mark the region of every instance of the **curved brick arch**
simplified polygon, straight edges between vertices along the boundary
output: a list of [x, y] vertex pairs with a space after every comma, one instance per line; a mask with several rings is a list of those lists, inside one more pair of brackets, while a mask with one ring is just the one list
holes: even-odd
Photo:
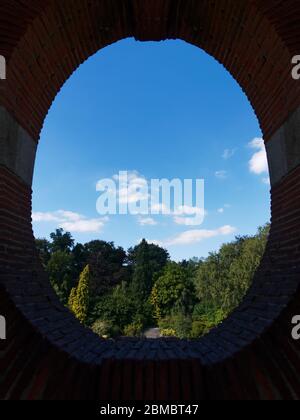
[[[8, 341], [0, 341], [0, 398], [129, 398], [133, 399], [196, 398], [206, 399], [227, 398], [300, 398], [298, 373], [300, 366], [299, 344], [291, 339], [291, 318], [298, 313], [300, 257], [300, 150], [298, 138], [300, 129], [300, 84], [291, 78], [291, 58], [300, 48], [300, 2], [291, 0], [241, 0], [196, 1], [192, 0], [49, 0], [42, 2], [27, 0], [26, 6], [7, 0], [0, 7], [4, 19], [0, 23], [0, 51], [8, 60], [7, 81], [0, 81], [0, 217], [0, 312], [7, 317]], [[266, 253], [251, 290], [242, 304], [224, 324], [200, 341], [190, 342], [173, 340], [100, 342], [92, 333], [78, 325], [77, 321], [60, 305], [40, 267], [35, 254], [31, 222], [31, 185], [36, 145], [44, 119], [55, 96], [68, 77], [84, 60], [104, 46], [128, 36], [134, 36], [139, 40], [163, 40], [169, 38], [180, 38], [202, 48], [219, 60], [233, 75], [248, 96], [260, 121], [266, 140], [272, 180], [272, 228]]]

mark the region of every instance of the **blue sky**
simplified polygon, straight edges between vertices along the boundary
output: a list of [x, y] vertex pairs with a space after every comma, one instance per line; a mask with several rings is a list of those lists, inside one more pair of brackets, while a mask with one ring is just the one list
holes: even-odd
[[[126, 248], [135, 245], [143, 238], [166, 246], [172, 257], [177, 260], [194, 256], [203, 257], [237, 235], [254, 234], [257, 227], [270, 220], [269, 187], [265, 153], [257, 120], [245, 94], [226, 70], [203, 51], [181, 41], [169, 41], [161, 43], [139, 43], [129, 39], [103, 49], [81, 66], [66, 83], [53, 104], [42, 131], [34, 177], [33, 224], [36, 237], [49, 237], [50, 232], [60, 226], [71, 231], [76, 241], [85, 242], [94, 239], [112, 241]], [[192, 226], [176, 216], [147, 216], [119, 215], [104, 217], [96, 212], [96, 203], [100, 193], [95, 190], [98, 180], [112, 177], [126, 169], [132, 178], [148, 180], [155, 178], [205, 179], [205, 220], [201, 226]]]

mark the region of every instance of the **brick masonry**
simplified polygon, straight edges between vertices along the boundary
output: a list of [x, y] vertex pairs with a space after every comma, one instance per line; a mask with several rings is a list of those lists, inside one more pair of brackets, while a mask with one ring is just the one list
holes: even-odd
[[[191, 399], [300, 399], [300, 343], [291, 339], [291, 318], [299, 313], [300, 231], [300, 170], [298, 156], [299, 125], [296, 118], [300, 100], [300, 84], [290, 77], [292, 55], [300, 54], [300, 2], [292, 0], [220, 0], [216, 1], [172, 0], [43, 0], [27, 0], [17, 4], [12, 0], [3, 0], [0, 6], [0, 53], [8, 59], [8, 79], [0, 82], [0, 103], [2, 115], [0, 133], [0, 313], [6, 317], [8, 341], [0, 341], [0, 399], [7, 399]], [[142, 40], [163, 40], [169, 38], [181, 38], [206, 50], [228, 69], [240, 84], [255, 109], [267, 142], [273, 182], [272, 191], [272, 227], [266, 253], [251, 289], [241, 306], [218, 328], [202, 339], [194, 341], [162, 340], [133, 340], [101, 341], [78, 323], [68, 311], [60, 305], [37, 259], [31, 224], [31, 177], [34, 155], [30, 141], [38, 141], [40, 131], [49, 108], [64, 82], [81, 63], [100, 48], [129, 36]], [[13, 135], [6, 136], [8, 120]]]

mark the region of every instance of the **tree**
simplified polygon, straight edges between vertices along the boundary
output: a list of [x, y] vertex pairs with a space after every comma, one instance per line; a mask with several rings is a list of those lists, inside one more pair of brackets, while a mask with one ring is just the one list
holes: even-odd
[[136, 251], [134, 267], [132, 283], [132, 289], [133, 293], [141, 303], [149, 297], [152, 287], [153, 273], [151, 267], [149, 252], [149, 245], [144, 239]]
[[152, 273], [161, 272], [170, 260], [170, 256], [167, 250], [157, 245], [147, 243], [144, 238], [140, 244], [135, 247], [128, 250], [128, 262], [129, 266], [134, 267], [137, 263], [140, 257], [140, 251], [144, 249], [147, 244], [147, 250], [149, 262], [150, 266], [151, 264], [151, 269]]
[[57, 229], [56, 231], [50, 234], [51, 240], [52, 238], [51, 251], [53, 252], [62, 251], [60, 252], [65, 252], [70, 253], [74, 245], [74, 240], [72, 237], [71, 233], [67, 232], [66, 231], [65, 233], [63, 229]]
[[75, 311], [74, 307], [75, 308], [76, 299], [77, 295], [77, 291], [76, 287], [75, 287], [71, 289], [70, 295], [68, 301], [68, 306], [71, 311], [73, 312]]
[[86, 266], [82, 273], [81, 273], [77, 289], [73, 289], [70, 296], [69, 301], [70, 308], [73, 312], [77, 319], [83, 324], [85, 324], [87, 320], [89, 308], [89, 304], [90, 294], [89, 290], [90, 274], [89, 266]]
[[91, 275], [91, 290], [94, 296], [98, 296], [108, 292], [113, 287], [129, 279], [128, 274], [128, 269], [126, 266], [126, 253], [123, 248], [120, 247], [116, 248], [113, 242], [98, 241], [91, 241], [84, 246], [84, 252], [86, 256], [86, 260], [90, 267]]
[[35, 239], [35, 242], [39, 257], [44, 268], [46, 268], [51, 256], [51, 246], [50, 242], [46, 239]]
[[68, 299], [71, 289], [74, 284], [74, 276], [73, 272], [74, 266], [73, 267], [74, 260], [72, 255], [64, 251], [55, 251], [51, 256], [46, 268], [46, 272], [48, 273], [50, 282], [63, 304], [67, 304]]
[[74, 259], [74, 272], [75, 278], [79, 278], [80, 274], [88, 263], [88, 255], [84, 245], [77, 243], [72, 250], [72, 254]]
[[128, 251], [129, 257], [129, 261], [132, 267], [133, 272], [132, 281], [132, 289], [134, 294], [142, 301], [144, 301], [148, 299], [151, 293], [152, 288], [157, 276], [159, 275], [170, 259], [168, 252], [162, 248], [156, 245], [148, 244], [146, 240], [142, 240], [140, 244], [134, 248]]
[[122, 283], [123, 284], [117, 286], [109, 293], [99, 298], [93, 308], [89, 321], [92, 325], [96, 320], [108, 321], [112, 323], [113, 325], [118, 326], [121, 330], [131, 323], [136, 312], [134, 302], [126, 284]]
[[184, 260], [180, 262], [180, 264], [185, 270], [187, 274], [190, 279], [195, 279], [197, 274], [197, 271], [200, 265], [202, 264], [203, 260], [200, 259], [195, 257], [189, 260]]
[[186, 314], [191, 311], [195, 301], [194, 288], [193, 284], [183, 267], [176, 263], [169, 263], [160, 277], [159, 277], [154, 286], [151, 295], [151, 302], [154, 307], [155, 315], [157, 319], [161, 319], [169, 315], [173, 312], [176, 312]]
[[269, 225], [259, 229], [257, 235], [250, 237], [237, 237], [235, 241], [222, 246], [219, 252], [211, 253], [207, 259], [200, 265], [196, 277], [195, 284], [197, 297], [200, 301], [203, 312], [222, 309], [223, 313], [227, 315], [240, 303], [251, 285], [255, 272], [259, 265], [263, 255], [268, 237]]

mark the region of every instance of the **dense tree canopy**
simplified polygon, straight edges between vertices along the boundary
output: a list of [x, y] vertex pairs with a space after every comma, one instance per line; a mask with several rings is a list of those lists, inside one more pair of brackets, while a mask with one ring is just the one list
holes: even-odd
[[51, 243], [46, 239], [36, 239], [35, 241], [37, 250], [42, 264], [44, 268], [46, 268], [51, 256]]
[[74, 259], [73, 255], [65, 251], [56, 251], [52, 253], [48, 263], [46, 267], [46, 271], [48, 272], [51, 284], [61, 300], [65, 304], [67, 303], [69, 294], [74, 284]]
[[74, 245], [74, 240], [69, 232], [64, 232], [63, 229], [57, 229], [56, 231], [50, 234], [50, 238], [52, 239], [51, 248], [52, 252], [59, 252], [57, 251], [64, 252], [70, 252], [72, 249]]
[[201, 264], [197, 272], [195, 280], [196, 294], [203, 307], [223, 309], [224, 313], [228, 314], [241, 302], [252, 282], [254, 274], [259, 265], [264, 253], [269, 231], [269, 225], [259, 229], [257, 235], [250, 237], [239, 237], [232, 243], [223, 245], [219, 252], [210, 254], [208, 258]]
[[156, 318], [159, 319], [163, 318], [169, 315], [174, 311], [185, 313], [189, 313], [193, 306], [195, 298], [194, 286], [191, 278], [189, 278], [187, 270], [180, 265], [175, 263], [169, 263], [166, 267], [161, 275], [156, 282], [152, 290], [151, 297], [151, 303], [153, 304]]
[[172, 262], [168, 253], [165, 249], [144, 240], [138, 245], [126, 251], [110, 242], [98, 240], [83, 244], [75, 244], [71, 234], [59, 229], [50, 236], [51, 240], [37, 239], [36, 243], [41, 261], [47, 272], [51, 283], [62, 303], [68, 307], [82, 323], [92, 328], [99, 335], [109, 337], [123, 335], [140, 336], [146, 328], [158, 326], [162, 335], [184, 338], [198, 338], [223, 321], [234, 308], [241, 302], [252, 283], [253, 278], [263, 256], [268, 237], [269, 225], [258, 229], [257, 235], [249, 237], [237, 237], [235, 241], [223, 245], [218, 252], [210, 253], [206, 259], [194, 258], [188, 261]]
[[127, 259], [127, 255], [123, 248], [119, 247], [115, 247], [114, 243], [101, 241], [98, 240], [87, 243], [84, 247], [84, 251], [86, 258], [86, 262], [90, 265], [92, 281], [91, 284], [92, 293], [95, 295], [103, 294], [115, 286], [128, 279], [128, 269], [126, 265]]

